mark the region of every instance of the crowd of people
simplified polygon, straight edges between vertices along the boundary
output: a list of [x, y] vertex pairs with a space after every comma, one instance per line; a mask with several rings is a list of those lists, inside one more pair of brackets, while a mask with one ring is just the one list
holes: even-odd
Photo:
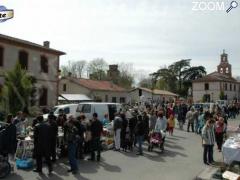
[[[59, 158], [63, 156], [67, 156], [69, 161], [70, 167], [68, 172], [76, 173], [78, 170], [78, 159], [83, 159], [85, 154], [89, 154], [88, 161], [100, 161], [102, 148], [101, 143], [101, 137], [103, 129], [106, 125], [111, 125], [114, 137], [114, 151], [127, 151], [132, 152], [136, 146], [138, 155], [143, 155], [143, 142], [150, 143], [150, 135], [152, 132], [161, 134], [162, 140], [162, 149], [164, 149], [164, 144], [167, 131], [171, 137], [174, 133], [175, 124], [178, 124], [180, 130], [184, 130], [184, 124], [186, 124], [186, 131], [189, 132], [191, 131], [202, 136], [203, 154], [203, 162], [206, 164], [211, 164], [214, 162], [213, 157], [213, 147], [216, 142], [219, 152], [221, 150], [228, 123], [228, 118], [235, 118], [239, 113], [239, 107], [235, 105], [231, 105], [227, 107], [216, 106], [210, 111], [209, 109], [205, 110], [202, 108], [196, 109], [193, 105], [188, 105], [183, 102], [175, 105], [172, 103], [150, 106], [152, 105], [138, 105], [127, 108], [115, 113], [114, 119], [110, 120], [106, 113], [103, 119], [98, 119], [98, 114], [94, 113], [91, 119], [87, 119], [83, 113], [77, 119], [72, 116], [67, 117], [63, 110], [58, 111], [60, 115], [56, 116], [50, 111], [48, 119], [44, 119], [42, 115], [37, 116], [31, 123], [34, 144], [33, 157], [36, 161], [36, 167], [35, 172], [42, 173], [43, 158], [45, 158], [49, 173], [53, 172], [52, 165]], [[7, 141], [11, 139], [11, 146], [6, 150], [10, 154], [14, 154], [16, 150], [17, 138], [20, 138], [22, 134], [25, 134], [28, 129], [24, 128], [28, 122], [26, 114], [19, 111], [14, 118], [10, 113], [7, 117], [8, 128], [11, 128], [12, 135]], [[63, 140], [58, 139], [60, 129], [63, 133]], [[61, 149], [60, 153], [56, 150]]]

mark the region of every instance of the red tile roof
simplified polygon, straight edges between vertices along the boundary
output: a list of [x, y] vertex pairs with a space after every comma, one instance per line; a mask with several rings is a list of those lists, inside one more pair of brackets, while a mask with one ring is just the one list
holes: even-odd
[[89, 79], [79, 78], [68, 78], [64, 77], [67, 79], [68, 79], [73, 82], [89, 89], [93, 90], [110, 91], [125, 91], [127, 90], [115, 84], [110, 81], [93, 80]]
[[214, 73], [211, 73], [201, 78], [195, 80], [192, 82], [217, 82], [221, 81], [228, 82], [233, 82], [237, 83], [238, 82], [235, 78], [222, 74], [221, 74], [217, 72], [212, 72]]

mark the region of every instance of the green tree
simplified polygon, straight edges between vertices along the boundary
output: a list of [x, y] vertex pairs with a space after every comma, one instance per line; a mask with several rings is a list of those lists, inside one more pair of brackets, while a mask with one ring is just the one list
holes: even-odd
[[224, 91], [221, 91], [219, 95], [219, 99], [221, 100], [225, 100], [225, 98]]
[[182, 96], [187, 96], [188, 88], [192, 86], [191, 85], [192, 80], [194, 80], [204, 76], [206, 73], [205, 67], [201, 66], [190, 66], [190, 59], [185, 59], [176, 62], [167, 67], [165, 67], [160, 69], [156, 72], [151, 75], [153, 75], [155, 79], [159, 80], [160, 79], [165, 81], [167, 88], [167, 90], [174, 92]]
[[36, 80], [36, 79], [31, 76], [27, 74], [26, 70], [21, 69], [21, 64], [17, 63], [14, 68], [14, 69], [5, 73], [5, 82], [3, 88], [3, 95], [2, 104], [4, 108], [7, 113], [13, 113], [13, 114], [20, 110], [22, 110], [27, 107], [27, 108], [33, 104], [33, 94], [35, 90], [34, 82], [35, 84]]

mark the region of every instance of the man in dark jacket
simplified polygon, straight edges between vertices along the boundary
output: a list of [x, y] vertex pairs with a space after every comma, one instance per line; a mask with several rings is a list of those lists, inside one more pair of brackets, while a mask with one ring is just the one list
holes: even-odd
[[135, 132], [136, 138], [138, 145], [138, 151], [140, 151], [136, 154], [139, 155], [143, 155], [142, 149], [142, 145], [144, 138], [145, 131], [145, 127], [144, 123], [142, 119], [142, 116], [138, 116], [138, 120], [137, 124], [135, 128]]
[[144, 140], [148, 140], [149, 128], [149, 117], [147, 113], [148, 112], [143, 112], [143, 121], [145, 129], [144, 127], [145, 131], [144, 138]]
[[103, 130], [103, 128], [102, 124], [98, 119], [98, 115], [99, 114], [95, 113], [94, 112], [93, 117], [92, 123], [90, 129], [92, 135], [91, 146], [91, 158], [87, 160], [89, 160], [94, 161], [95, 159], [95, 151], [97, 151], [97, 161], [100, 161], [101, 146], [100, 137], [101, 139], [101, 134]]
[[77, 173], [78, 169], [78, 164], [76, 156], [77, 147], [77, 143], [79, 139], [78, 130], [76, 126], [75, 125], [75, 118], [74, 120], [73, 116], [70, 116], [68, 121], [66, 122], [65, 141], [67, 142], [68, 148], [68, 157], [70, 165], [70, 170], [69, 168], [68, 172], [72, 172], [73, 174]]
[[83, 159], [83, 148], [84, 138], [84, 134], [86, 130], [86, 129], [82, 123], [82, 121], [86, 118], [84, 117], [86, 116], [82, 115], [78, 117], [77, 120], [76, 122], [75, 120], [75, 126], [77, 127], [78, 131], [79, 139], [77, 143], [77, 147], [76, 158]]
[[133, 142], [135, 146], [135, 135], [134, 137], [135, 133], [134, 131], [137, 123], [137, 119], [138, 113], [137, 112], [133, 112], [132, 115], [133, 117], [129, 119], [129, 123], [130, 135], [130, 141], [131, 147], [130, 147], [132, 150]]
[[50, 125], [51, 131], [51, 136], [50, 134], [51, 140], [51, 158], [52, 162], [55, 162], [56, 160], [56, 147], [57, 141], [58, 131], [58, 127], [56, 121], [56, 117], [54, 115], [50, 114], [48, 117], [48, 120]]
[[48, 136], [51, 136], [51, 128], [49, 124], [50, 123], [44, 123], [43, 120], [44, 120], [42, 115], [38, 117], [38, 121], [39, 123], [35, 126], [34, 133], [34, 147], [36, 155], [37, 167], [34, 171], [35, 172], [42, 173], [42, 158], [45, 157], [48, 167], [49, 173], [49, 175], [52, 171], [52, 166], [50, 158], [51, 150], [51, 137]]

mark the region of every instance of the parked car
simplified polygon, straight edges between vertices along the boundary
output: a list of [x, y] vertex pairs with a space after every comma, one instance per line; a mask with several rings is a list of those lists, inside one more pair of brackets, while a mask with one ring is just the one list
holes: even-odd
[[[58, 116], [59, 114], [59, 110], [62, 109], [65, 113], [67, 117], [67, 118], [72, 115], [72, 116], [76, 118], [77, 116], [77, 111], [76, 111], [78, 107], [78, 104], [65, 104], [63, 105], [59, 105], [54, 107], [52, 110], [53, 111], [55, 116]], [[43, 115], [44, 119], [47, 119], [49, 114], [45, 114]]]
[[84, 113], [87, 119], [91, 119], [93, 113], [97, 113], [100, 120], [103, 119], [105, 114], [107, 114], [109, 115], [109, 119], [112, 120], [114, 119], [114, 115], [116, 112], [120, 112], [121, 109], [122, 111], [122, 105], [118, 103], [105, 103], [91, 102], [87, 102], [85, 103], [81, 103], [78, 105], [77, 112], [77, 116], [81, 114], [79, 113]]

